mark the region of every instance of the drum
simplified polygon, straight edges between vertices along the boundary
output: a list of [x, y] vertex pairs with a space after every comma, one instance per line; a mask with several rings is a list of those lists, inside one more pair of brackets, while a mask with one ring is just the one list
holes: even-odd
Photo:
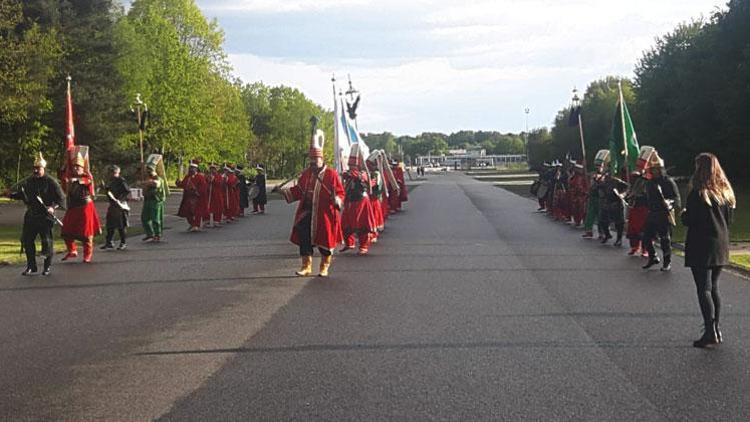
[[250, 200], [255, 200], [253, 199], [257, 198], [260, 193], [260, 188], [256, 185], [255, 184], [251, 186], [248, 193], [249, 195]]
[[539, 188], [537, 192], [537, 198], [540, 199], [541, 199], [547, 196], [547, 195], [549, 188], [546, 184], [542, 184]]

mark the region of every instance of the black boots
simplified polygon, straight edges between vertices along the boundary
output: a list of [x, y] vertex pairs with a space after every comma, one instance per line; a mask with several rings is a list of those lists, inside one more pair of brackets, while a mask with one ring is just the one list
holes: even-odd
[[714, 323], [714, 327], [716, 335], [716, 340], [717, 338], [718, 343], [723, 343], [723, 339], [718, 320], [715, 320]]
[[665, 255], [664, 257], [664, 261], [661, 271], [666, 272], [667, 272], [671, 271], [671, 255]]
[[712, 321], [710, 324], [706, 324], [703, 335], [701, 338], [693, 342], [693, 346], [697, 348], [705, 348], [714, 346], [720, 343], [717, 333], [715, 324]]
[[654, 254], [650, 254], [649, 257], [648, 263], [641, 268], [646, 269], [648, 269], [660, 263], [661, 262], [659, 258], [659, 257]]

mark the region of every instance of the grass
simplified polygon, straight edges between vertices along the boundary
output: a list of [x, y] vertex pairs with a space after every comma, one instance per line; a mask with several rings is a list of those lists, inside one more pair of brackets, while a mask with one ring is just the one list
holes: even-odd
[[[17, 226], [0, 226], [0, 265], [11, 265], [25, 263], [25, 255], [19, 253], [20, 249], [21, 225]], [[53, 229], [54, 247], [56, 253], [65, 252], [65, 246], [63, 241], [60, 236], [60, 230], [58, 226]], [[130, 237], [139, 235], [143, 233], [143, 228], [138, 226], [128, 228], [128, 236]], [[95, 237], [94, 243], [95, 247], [103, 243], [104, 239], [104, 234]], [[37, 237], [37, 252], [40, 248], [39, 239]]]
[[750, 255], [744, 254], [740, 255], [732, 255], [730, 258], [731, 263], [732, 263], [746, 269], [750, 270]]
[[[730, 228], [730, 242], [750, 242], [750, 187], [740, 186], [735, 186], [738, 206], [735, 211], [734, 220]], [[677, 241], [684, 242], [686, 233], [686, 228], [678, 221], [677, 225], [674, 229], [674, 234], [673, 238]], [[687, 198], [687, 186], [684, 184], [680, 184], [681, 197], [683, 204]]]

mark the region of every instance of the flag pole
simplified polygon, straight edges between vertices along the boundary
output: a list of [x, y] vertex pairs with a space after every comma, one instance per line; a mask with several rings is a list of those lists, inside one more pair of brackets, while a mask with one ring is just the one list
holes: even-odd
[[338, 116], [339, 111], [338, 108], [338, 104], [336, 94], [336, 87], [335, 85], [336, 81], [335, 74], [333, 74], [331, 79], [333, 91], [334, 113], [333, 119], [334, 121], [334, 166], [337, 172], [341, 175], [343, 168], [341, 161], [340, 140]]
[[624, 98], [622, 88], [622, 81], [621, 78], [618, 82], [619, 96], [621, 119], [622, 130], [623, 136], [624, 158], [624, 164], [626, 172], [625, 176], [627, 181], [630, 182], [630, 173], [628, 161], [628, 148], [627, 131], [625, 125], [625, 109]]
[[587, 168], [586, 161], [587, 163], [584, 135], [582, 120], [582, 116], [580, 102], [580, 98], [577, 94], [577, 90], [574, 86], [573, 95], [573, 107], [577, 109], [577, 115], [579, 131], [581, 145], [582, 157], [582, 163], [584, 167], [584, 171], [587, 171]]

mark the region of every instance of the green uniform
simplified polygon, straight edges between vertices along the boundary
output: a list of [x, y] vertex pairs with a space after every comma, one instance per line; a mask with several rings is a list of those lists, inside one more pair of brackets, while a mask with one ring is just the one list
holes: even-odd
[[150, 184], [145, 188], [143, 193], [144, 197], [144, 202], [141, 215], [141, 219], [144, 229], [146, 235], [152, 237], [156, 236], [160, 237], [162, 235], [164, 218], [164, 202], [167, 195], [166, 182], [161, 178], [157, 178], [154, 186]]

